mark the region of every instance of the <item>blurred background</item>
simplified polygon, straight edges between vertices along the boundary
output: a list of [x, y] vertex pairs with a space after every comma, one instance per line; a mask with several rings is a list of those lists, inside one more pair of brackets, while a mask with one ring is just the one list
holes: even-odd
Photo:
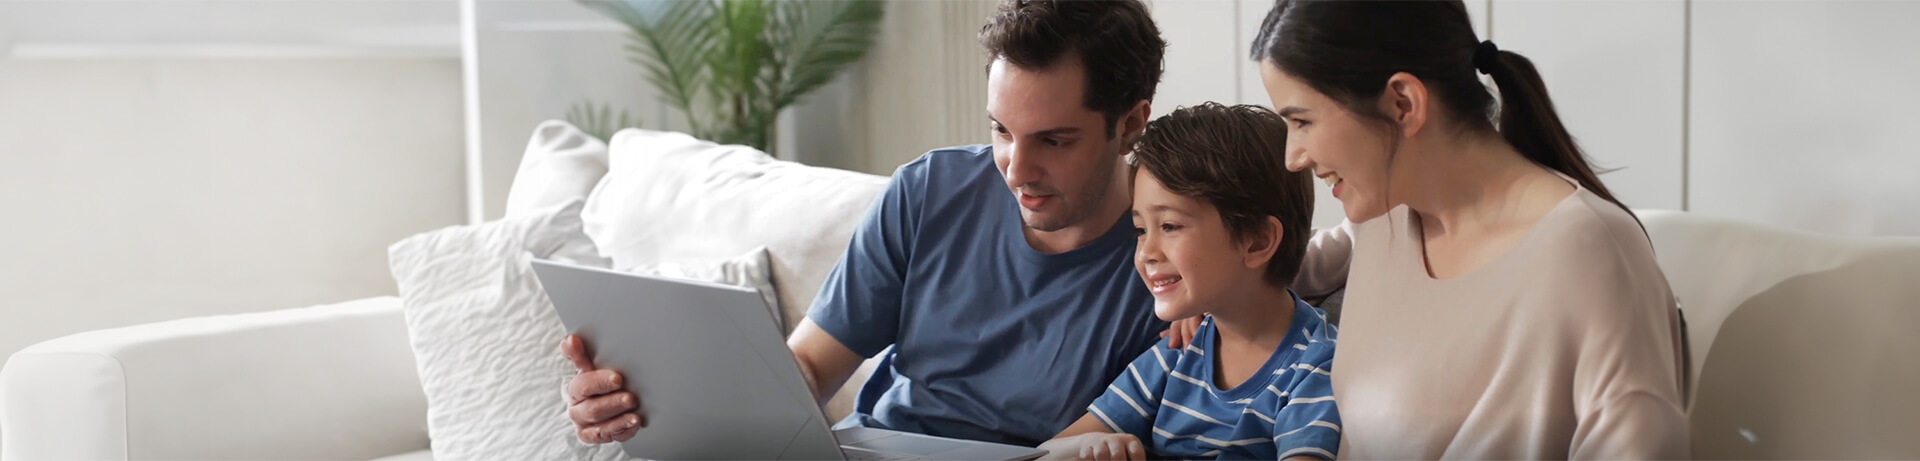
[[[533, 126], [590, 102], [628, 115], [632, 126], [666, 130], [688, 129], [631, 59], [629, 27], [603, 13], [569, 0], [0, 0], [0, 211], [0, 357], [34, 343], [82, 331], [193, 316], [270, 310], [394, 293], [385, 247], [415, 232], [497, 218]], [[1911, 89], [1920, 43], [1920, 1], [1468, 0], [1480, 35], [1536, 61], [1571, 132], [1608, 173], [1601, 178], [1632, 208], [1679, 210], [1819, 232], [1852, 235], [1920, 235], [1920, 157], [1909, 135], [1920, 122], [1920, 93]], [[882, 174], [934, 147], [985, 142], [983, 57], [974, 37], [995, 3], [977, 0], [888, 0], [870, 51], [837, 77], [779, 115], [769, 149], [784, 160]], [[1261, 0], [1152, 0], [1152, 7], [1170, 47], [1155, 113], [1205, 101], [1268, 104], [1247, 48], [1270, 2]], [[1337, 224], [1340, 211], [1323, 189], [1315, 224]]]

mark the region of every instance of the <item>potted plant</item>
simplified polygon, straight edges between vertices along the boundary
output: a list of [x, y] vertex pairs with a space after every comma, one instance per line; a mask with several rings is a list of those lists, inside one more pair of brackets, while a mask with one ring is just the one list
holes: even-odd
[[[627, 25], [631, 30], [630, 58], [645, 69], [646, 78], [659, 92], [664, 103], [684, 113], [690, 135], [720, 143], [748, 145], [770, 153], [777, 114], [823, 85], [863, 57], [871, 47], [885, 8], [880, 0], [580, 0], [584, 4]], [[571, 109], [568, 119], [588, 132], [603, 137], [633, 122], [624, 112], [615, 117], [610, 108], [587, 105]]]

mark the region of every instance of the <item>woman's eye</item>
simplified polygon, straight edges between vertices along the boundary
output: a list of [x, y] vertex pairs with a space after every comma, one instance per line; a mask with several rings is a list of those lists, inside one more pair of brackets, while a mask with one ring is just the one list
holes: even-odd
[[1162, 232], [1172, 232], [1180, 229], [1181, 226], [1171, 223], [1165, 223], [1160, 226]]
[[1291, 121], [1295, 124], [1295, 129], [1303, 129], [1312, 123], [1306, 120], [1295, 119]]
[[1144, 236], [1146, 233], [1146, 229], [1142, 227], [1134, 226], [1134, 231], [1137, 237]]

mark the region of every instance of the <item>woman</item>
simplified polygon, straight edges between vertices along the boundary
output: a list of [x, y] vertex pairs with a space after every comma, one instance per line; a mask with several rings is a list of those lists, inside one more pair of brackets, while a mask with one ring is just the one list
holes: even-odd
[[[1342, 458], [1683, 458], [1689, 455], [1681, 386], [1681, 333], [1674, 300], [1639, 222], [1604, 186], [1559, 120], [1536, 70], [1526, 58], [1476, 39], [1462, 2], [1280, 1], [1267, 17], [1252, 47], [1274, 107], [1288, 122], [1287, 168], [1308, 171], [1332, 185], [1350, 223], [1316, 236], [1295, 288], [1310, 297], [1347, 285], [1333, 383], [1344, 421]], [[1479, 75], [1490, 75], [1504, 101], [1498, 108]]]

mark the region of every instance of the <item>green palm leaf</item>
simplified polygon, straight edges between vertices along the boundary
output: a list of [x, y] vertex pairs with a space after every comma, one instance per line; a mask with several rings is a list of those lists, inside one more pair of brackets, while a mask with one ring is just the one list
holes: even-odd
[[[848, 66], [862, 58], [873, 43], [884, 8], [879, 0], [579, 0], [584, 4], [627, 25], [633, 31], [627, 50], [668, 104], [685, 113], [692, 135], [717, 142], [746, 144], [768, 151], [773, 125], [780, 111], [827, 83]], [[600, 119], [612, 118], [611, 114], [602, 113]], [[592, 114], [591, 106], [582, 114]]]
[[770, 92], [775, 107], [784, 107], [798, 102], [799, 98], [827, 83], [846, 67], [861, 59], [873, 45], [879, 22], [884, 13], [884, 4], [876, 0], [793, 0], [782, 2], [777, 23], [784, 26], [783, 37], [774, 38], [776, 54], [774, 59], [781, 75]]

